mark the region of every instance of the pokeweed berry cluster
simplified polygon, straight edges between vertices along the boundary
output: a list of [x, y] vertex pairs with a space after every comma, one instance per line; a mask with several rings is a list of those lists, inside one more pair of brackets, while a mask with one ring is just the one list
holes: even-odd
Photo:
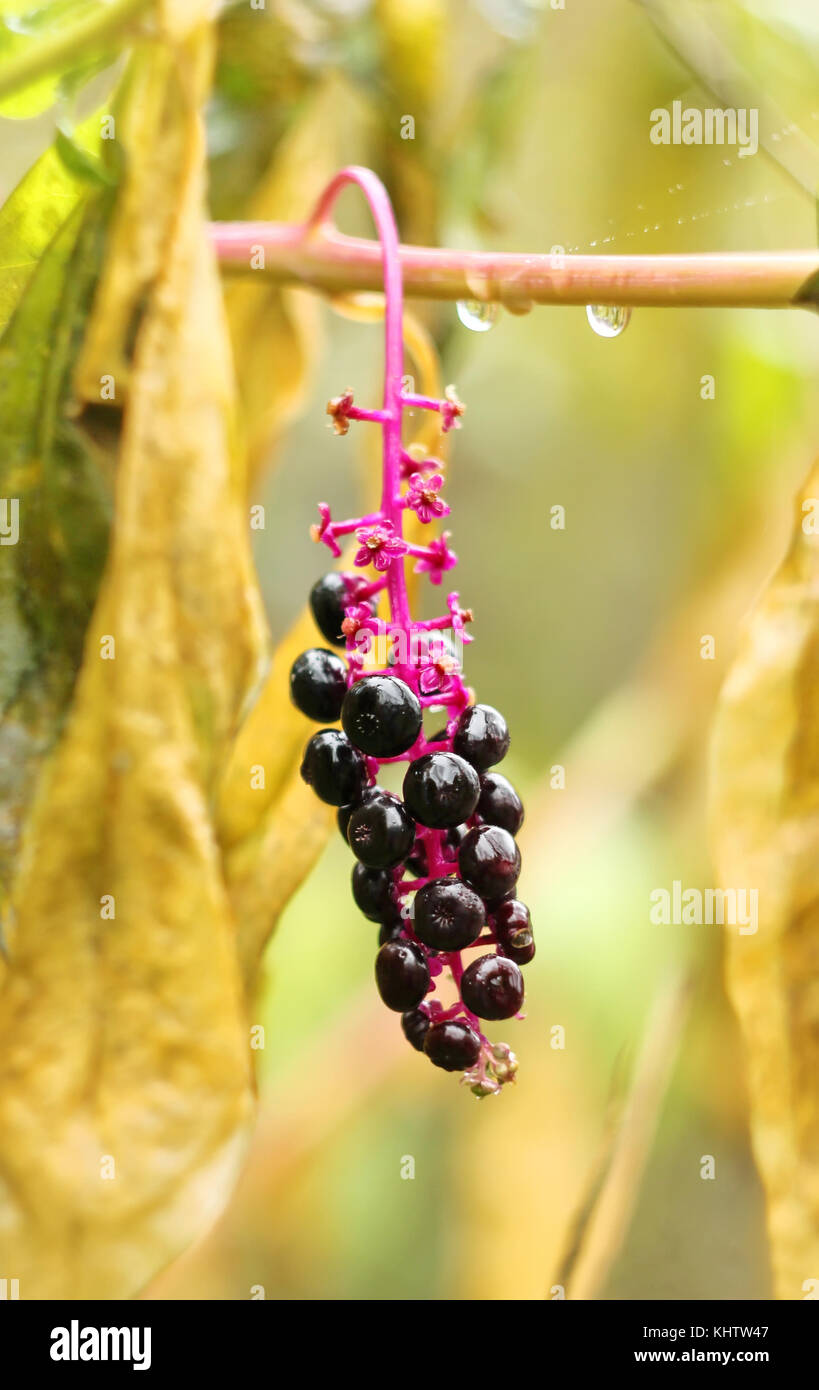
[[[337, 807], [338, 827], [357, 860], [352, 872], [352, 896], [365, 917], [380, 925], [374, 975], [383, 1003], [400, 1014], [406, 1039], [441, 1069], [461, 1072], [478, 1096], [494, 1094], [514, 1078], [518, 1062], [507, 1043], [490, 1043], [481, 1024], [519, 1015], [525, 998], [521, 968], [535, 951], [529, 912], [515, 894], [522, 861], [515, 837], [523, 821], [523, 804], [511, 783], [497, 769], [511, 742], [506, 721], [494, 707], [474, 702], [457, 657], [473, 614], [461, 606], [457, 591], [448, 594], [445, 614], [423, 622], [411, 619], [404, 569], [408, 560], [436, 586], [457, 562], [446, 532], [422, 546], [404, 539], [403, 521], [410, 510], [425, 527], [450, 513], [442, 497], [443, 464], [417, 447], [402, 445], [403, 410], [439, 411], [443, 433], [459, 425], [464, 408], [450, 386], [441, 400], [404, 390], [401, 281], [397, 234], [385, 189], [370, 171], [351, 167], [337, 175], [320, 201], [312, 221], [319, 225], [344, 182], [358, 183], [370, 202], [382, 242], [386, 298], [384, 407], [380, 410], [358, 409], [350, 389], [327, 406], [336, 433], [346, 434], [352, 420], [378, 422], [384, 439], [383, 492], [378, 512], [338, 522], [323, 502], [311, 536], [341, 558], [340, 538], [356, 535], [351, 569], [325, 574], [313, 587], [309, 600], [318, 629], [329, 646], [312, 648], [298, 656], [289, 675], [292, 699], [304, 715], [326, 726], [309, 738], [300, 773], [322, 801]], [[378, 784], [383, 767], [407, 762], [401, 797]], [[435, 996], [447, 970], [458, 994], [452, 1005]], [[428, 738], [422, 723], [438, 709], [446, 714], [446, 723]], [[381, 597], [386, 598], [389, 617], [378, 616]], [[465, 966], [463, 952], [480, 952]]]
[[[525, 992], [520, 967], [532, 959], [535, 950], [529, 911], [515, 895], [522, 860], [515, 838], [523, 820], [523, 805], [511, 782], [496, 769], [509, 749], [510, 737], [503, 715], [487, 704], [472, 704], [456, 652], [472, 614], [460, 606], [458, 592], [448, 594], [446, 615], [422, 622], [379, 618], [376, 601], [387, 586], [387, 574], [410, 555], [435, 584], [456, 561], [446, 535], [426, 547], [410, 545], [389, 517], [381, 512], [338, 523], [323, 503], [312, 535], [340, 555], [339, 538], [354, 532], [358, 543], [353, 572], [328, 572], [313, 586], [309, 602], [319, 631], [330, 646], [312, 648], [295, 659], [290, 676], [291, 697], [303, 714], [323, 724], [342, 723], [315, 733], [305, 748], [300, 774], [322, 800], [338, 808], [338, 828], [358, 860], [352, 871], [352, 896], [365, 917], [379, 924], [376, 982], [384, 1004], [400, 1013], [406, 1039], [440, 1068], [463, 1072], [478, 1095], [492, 1094], [513, 1077], [518, 1063], [507, 1044], [488, 1042], [480, 1020], [502, 1021], [520, 1013]], [[405, 453], [406, 485], [395, 498], [395, 510], [413, 509], [424, 524], [449, 511], [439, 495], [443, 479], [439, 460], [421, 461]], [[401, 797], [377, 784], [382, 767], [407, 761]], [[361, 417], [349, 392], [329, 404], [335, 422]], [[434, 997], [439, 978], [448, 968], [459, 994], [449, 1008]], [[424, 711], [445, 710], [446, 724], [427, 739], [423, 729]], [[461, 409], [452, 392], [438, 405], [447, 429]], [[483, 952], [464, 967], [462, 953], [474, 947]], [[373, 567], [377, 577], [367, 580], [359, 571]]]

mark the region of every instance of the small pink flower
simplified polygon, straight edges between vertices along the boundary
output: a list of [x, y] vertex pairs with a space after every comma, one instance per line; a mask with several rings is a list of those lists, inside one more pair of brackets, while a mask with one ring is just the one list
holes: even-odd
[[459, 399], [454, 386], [450, 385], [445, 390], [445, 400], [441, 403], [442, 431], [446, 433], [453, 428], [460, 428], [460, 417], [464, 414], [466, 407]]
[[442, 654], [430, 659], [424, 666], [420, 674], [419, 685], [423, 694], [438, 694], [445, 696], [449, 694], [455, 685], [454, 677], [458, 669], [458, 663], [453, 657], [447, 654]]
[[441, 583], [443, 573], [453, 568], [457, 563], [457, 556], [447, 545], [451, 532], [444, 532], [441, 537], [437, 538], [431, 542], [428, 548], [428, 553], [419, 557], [414, 568], [415, 573], [429, 573], [430, 582], [437, 585]]
[[360, 547], [355, 556], [354, 563], [358, 566], [373, 565], [375, 569], [381, 572], [385, 571], [393, 561], [405, 555], [408, 549], [407, 543], [395, 533], [392, 522], [383, 522], [373, 526], [357, 528], [356, 534]]
[[420, 473], [414, 473], [409, 480], [409, 487], [404, 500], [405, 505], [415, 511], [420, 521], [426, 523], [449, 514], [451, 508], [438, 496], [444, 480], [440, 473], [425, 479]]
[[348, 390], [341, 395], [330, 400], [327, 405], [326, 412], [330, 417], [334, 432], [338, 435], [345, 435], [349, 430], [350, 420], [348, 415], [354, 399], [352, 388]]
[[[347, 638], [354, 638], [360, 629], [366, 627], [370, 630], [375, 630], [376, 625], [371, 608], [368, 604], [360, 604], [345, 608], [345, 617], [341, 625], [341, 631]], [[373, 626], [368, 627], [369, 623]]]
[[326, 503], [319, 503], [318, 507], [320, 518], [320, 524], [311, 526], [310, 531], [311, 539], [315, 542], [324, 542], [336, 557], [341, 556], [341, 550], [336, 541], [333, 528], [330, 509]]
[[474, 639], [465, 632], [465, 624], [473, 620], [473, 610], [461, 608], [459, 602], [459, 594], [456, 590], [447, 595], [447, 606], [451, 616], [453, 630], [460, 633], [464, 644], [471, 643]]

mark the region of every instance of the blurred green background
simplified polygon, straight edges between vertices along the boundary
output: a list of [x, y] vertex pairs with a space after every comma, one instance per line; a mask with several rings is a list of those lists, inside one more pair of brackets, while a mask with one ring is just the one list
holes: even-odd
[[[597, 1295], [610, 1298], [769, 1298], [762, 1197], [748, 1143], [741, 1046], [722, 990], [720, 928], [651, 926], [648, 895], [655, 887], [710, 886], [705, 777], [710, 715], [740, 619], [785, 546], [793, 491], [811, 463], [819, 421], [819, 336], [808, 312], [637, 310], [622, 337], [595, 337], [581, 308], [538, 309], [523, 317], [500, 312], [490, 332], [470, 332], [451, 305], [416, 305], [469, 412], [452, 450], [447, 488], [461, 597], [476, 612], [465, 672], [481, 698], [503, 709], [514, 735], [506, 768], [527, 802], [521, 894], [531, 906], [539, 952], [527, 975], [528, 1020], [506, 1030], [521, 1062], [517, 1086], [481, 1104], [409, 1050], [374, 994], [375, 928], [358, 917], [347, 890], [352, 858], [336, 835], [278, 924], [253, 1021], [266, 1029], [258, 1059], [261, 1119], [250, 1164], [231, 1207], [209, 1239], [154, 1284], [155, 1297], [300, 1298], [452, 1299], [549, 1297], [608, 1132], [612, 1104], [639, 1055], [653, 1000], [680, 974], [693, 980], [691, 1003], [645, 1172], [634, 1171], [634, 1219]], [[209, 115], [214, 216], [239, 218], [279, 152], [307, 128], [304, 187], [292, 177], [287, 217], [302, 218], [312, 199], [311, 165], [371, 164], [389, 185], [404, 241], [538, 252], [752, 250], [815, 246], [818, 109], [814, 3], [638, 5], [627, 0], [531, 0], [268, 3], [265, 12], [230, 6], [223, 15], [218, 90]], [[319, 498], [344, 516], [377, 484], [365, 430], [338, 441], [326, 430], [325, 400], [352, 383], [361, 402], [380, 392], [381, 333], [322, 307], [306, 397], [250, 497], [267, 509], [255, 550], [274, 636], [287, 630], [324, 564], [306, 535]], [[769, 151], [739, 160], [734, 149], [652, 145], [649, 112], [672, 103], [719, 105], [703, 79], [728, 68], [728, 52]], [[0, 173], [5, 194], [51, 134], [51, 116], [6, 129]], [[339, 225], [366, 233], [366, 214], [345, 194]], [[565, 531], [548, 526], [553, 505], [566, 507]], [[702, 635], [715, 637], [715, 660], [700, 659]], [[399, 138], [404, 114], [415, 117], [415, 140]], [[700, 1178], [702, 1156], [715, 1157], [715, 1180]], [[714, 399], [701, 398], [703, 376], [714, 376]], [[552, 787], [554, 766], [565, 767], [565, 790]], [[565, 1029], [565, 1048], [552, 1047], [554, 1025]], [[666, 41], [672, 11], [676, 51]]]

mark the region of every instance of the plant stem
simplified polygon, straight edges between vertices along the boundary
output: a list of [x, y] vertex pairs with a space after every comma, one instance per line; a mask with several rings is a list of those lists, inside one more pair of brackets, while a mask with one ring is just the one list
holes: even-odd
[[[392, 524], [397, 537], [403, 537], [403, 513], [400, 501], [400, 468], [402, 451], [403, 295], [397, 228], [389, 198], [382, 183], [371, 170], [359, 166], [347, 166], [333, 178], [322, 194], [310, 218], [300, 234], [306, 245], [321, 236], [339, 192], [348, 184], [355, 184], [366, 197], [380, 240], [375, 243], [380, 275], [385, 291], [385, 349], [383, 411], [369, 415], [381, 424], [383, 439], [383, 483], [381, 510], [384, 519]], [[402, 562], [389, 565], [386, 581], [392, 621], [408, 630], [411, 622], [404, 566]], [[359, 418], [367, 417], [368, 412], [356, 411]]]
[[[819, 306], [819, 250], [655, 255], [595, 255], [495, 253], [403, 246], [398, 249], [406, 294], [441, 300], [474, 299], [499, 302], [519, 312], [535, 304], [774, 308]], [[378, 242], [342, 235], [331, 224], [245, 223], [212, 223], [211, 236], [215, 252], [228, 272], [261, 274], [286, 283], [305, 285], [332, 294], [383, 289], [381, 250]], [[251, 256], [264, 248], [264, 269], [251, 270]]]
[[40, 79], [65, 67], [87, 62], [99, 47], [121, 31], [140, 11], [148, 8], [151, 0], [111, 0], [106, 4], [98, 4], [92, 13], [76, 23], [43, 37], [7, 61], [0, 72], [0, 100]]

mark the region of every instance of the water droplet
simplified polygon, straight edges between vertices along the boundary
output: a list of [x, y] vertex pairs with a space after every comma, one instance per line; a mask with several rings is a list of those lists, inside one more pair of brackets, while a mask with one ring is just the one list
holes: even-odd
[[625, 329], [631, 319], [631, 308], [624, 306], [611, 306], [589, 305], [586, 310], [588, 321], [595, 333], [604, 338], [613, 338], [619, 336]]
[[497, 317], [497, 304], [491, 301], [471, 300], [458, 300], [456, 307], [458, 317], [464, 326], [475, 332], [486, 332], [492, 327]]

